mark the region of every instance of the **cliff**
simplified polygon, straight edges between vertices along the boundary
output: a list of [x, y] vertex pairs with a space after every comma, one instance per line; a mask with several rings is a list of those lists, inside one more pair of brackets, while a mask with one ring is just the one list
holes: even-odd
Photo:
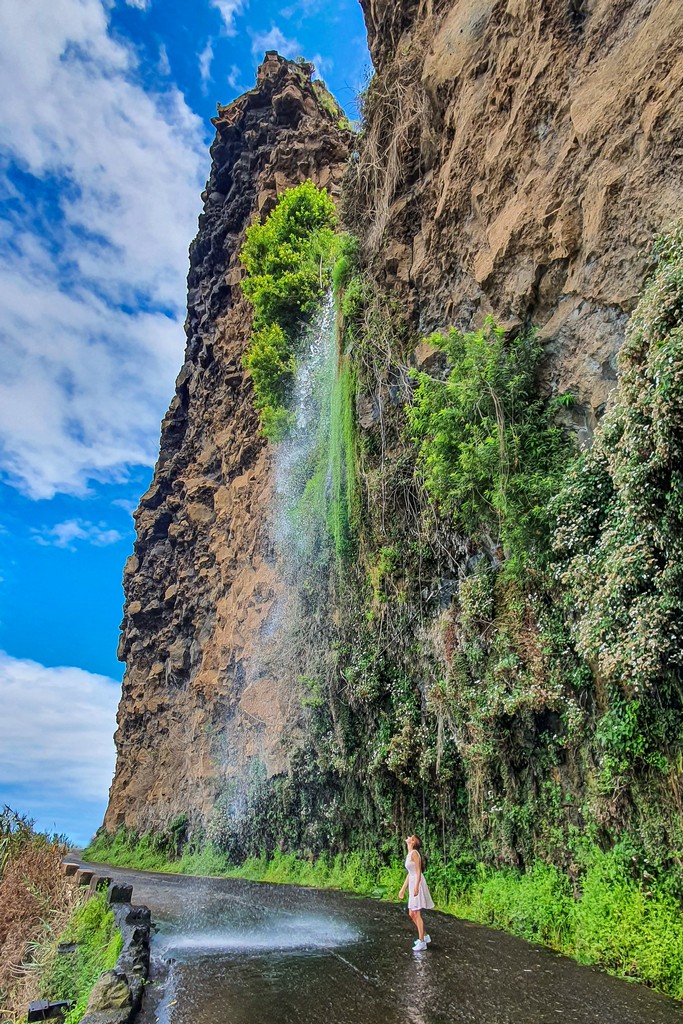
[[[138, 537], [126, 570], [126, 608], [120, 652], [127, 664], [117, 737], [118, 763], [105, 825], [160, 830], [183, 814], [239, 857], [265, 849], [394, 851], [402, 830], [420, 823], [434, 849], [520, 866], [539, 858], [573, 872], [576, 836], [598, 836], [606, 847], [625, 829], [654, 861], [675, 844], [681, 784], [672, 767], [680, 753], [680, 679], [662, 670], [645, 697], [605, 664], [611, 620], [627, 633], [646, 620], [630, 599], [640, 585], [617, 560], [585, 560], [606, 574], [605, 614], [592, 633], [578, 621], [580, 606], [592, 603], [591, 577], [548, 565], [561, 545], [548, 500], [561, 492], [563, 472], [579, 464], [597, 489], [585, 495], [594, 546], [627, 474], [599, 427], [618, 381], [617, 356], [651, 268], [650, 241], [683, 213], [680, 162], [683, 10], [672, 0], [549, 0], [540, 4], [498, 0], [362, 0], [376, 73], [363, 99], [363, 126], [353, 154], [332, 102], [310, 83], [306, 70], [269, 54], [255, 89], [219, 113], [200, 232], [191, 249], [187, 357], [163, 428], [159, 463], [136, 517]], [[336, 414], [348, 474], [359, 486], [347, 503], [355, 538], [320, 586], [327, 619], [306, 635], [325, 655], [312, 661], [305, 694], [287, 665], [258, 656], [278, 601], [289, 603], [264, 519], [273, 494], [273, 450], [260, 436], [242, 360], [250, 330], [250, 308], [241, 295], [239, 253], [247, 223], [271, 210], [277, 193], [308, 177], [339, 195], [344, 222], [360, 241], [339, 287], [339, 379], [353, 399], [353, 416]], [[465, 422], [469, 394], [477, 431], [491, 398], [490, 429], [471, 463], [500, 452], [502, 493], [486, 479], [470, 503], [486, 522], [464, 523], [450, 463], [442, 472], [436, 499], [425, 469], [445, 431], [428, 433], [430, 385], [436, 395], [446, 380], [446, 353], [421, 342], [430, 331], [480, 328], [490, 313], [504, 331], [505, 344], [483, 333], [454, 372], [470, 373], [446, 428]], [[526, 432], [519, 459], [507, 460], [504, 403], [522, 378], [509, 353], [531, 353], [530, 328], [537, 327], [541, 357], [506, 421]], [[642, 375], [644, 341], [622, 402], [620, 429], [666, 405]], [[558, 419], [598, 454], [586, 463], [554, 427]], [[652, 477], [665, 510], [672, 473], [659, 467]], [[476, 376], [494, 350], [499, 354], [495, 383]], [[668, 590], [656, 610], [661, 629], [676, 601]], [[635, 409], [637, 369], [651, 411]], [[650, 340], [654, 298], [638, 322]], [[647, 565], [666, 562], [665, 544]], [[430, 370], [416, 386], [413, 370]]]
[[117, 765], [104, 826], [113, 831], [120, 823], [141, 830], [165, 823], [188, 811], [196, 822], [208, 820], [218, 788], [241, 771], [256, 749], [270, 773], [284, 770], [288, 732], [298, 725], [286, 679], [268, 678], [257, 656], [260, 628], [273, 606], [279, 584], [265, 521], [272, 486], [271, 451], [261, 436], [242, 360], [251, 332], [251, 308], [241, 294], [239, 254], [249, 223], [268, 214], [283, 191], [309, 178], [337, 197], [351, 139], [330, 96], [311, 82], [312, 66], [292, 63], [270, 52], [259, 69], [256, 87], [228, 106], [218, 108], [212, 163], [197, 236], [190, 249], [186, 354], [173, 398], [162, 425], [160, 453], [151, 485], [135, 514], [137, 540], [124, 572], [125, 605], [119, 653], [126, 666], [116, 737]]
[[[356, 718], [347, 735], [346, 770], [363, 761], [382, 823], [366, 815], [367, 831], [420, 826], [446, 861], [463, 853], [493, 864], [557, 863], [576, 878], [587, 845], [631, 844], [633, 863], [677, 873], [674, 851], [681, 839], [679, 756], [683, 719], [675, 623], [683, 596], [672, 562], [682, 533], [668, 513], [676, 504], [676, 418], [681, 395], [663, 376], [657, 360], [668, 351], [670, 373], [680, 372], [680, 355], [667, 333], [676, 323], [679, 241], [652, 246], [654, 236], [675, 227], [683, 211], [683, 179], [680, 161], [683, 10], [675, 2], [566, 2], [362, 0], [376, 73], [363, 99], [364, 122], [358, 158], [350, 167], [344, 197], [345, 217], [360, 240], [364, 310], [350, 331], [363, 348], [357, 360], [359, 469], [365, 488], [359, 547], [365, 620], [349, 612], [344, 672]], [[576, 444], [560, 451], [539, 410], [542, 405]], [[533, 372], [524, 367], [535, 330], [542, 349]], [[445, 340], [451, 326], [465, 333], [484, 327], [483, 335]], [[488, 316], [505, 332], [502, 347], [486, 326]], [[442, 351], [420, 340], [439, 330]], [[363, 736], [373, 737], [367, 760], [359, 751]], [[629, 347], [619, 362], [631, 315]], [[656, 265], [661, 276], [644, 291]], [[592, 458], [577, 453], [595, 443]], [[653, 454], [655, 436], [668, 437]]]

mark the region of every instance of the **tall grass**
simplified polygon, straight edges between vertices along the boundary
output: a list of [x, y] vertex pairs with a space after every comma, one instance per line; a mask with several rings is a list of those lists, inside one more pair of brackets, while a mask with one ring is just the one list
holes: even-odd
[[[581, 878], [574, 883], [556, 867], [538, 861], [527, 872], [478, 865], [474, 870], [456, 863], [431, 863], [426, 872], [437, 910], [518, 935], [527, 941], [538, 942], [586, 964], [596, 965], [616, 975], [631, 978], [679, 999], [683, 999], [683, 919], [679, 900], [667, 890], [666, 879], [647, 885], [631, 876], [616, 852], [603, 852], [595, 848], [585, 856]], [[187, 850], [176, 860], [152, 850], [150, 837], [136, 841], [119, 833], [113, 837], [99, 837], [85, 852], [90, 859], [134, 868], [337, 889], [394, 901], [405, 876], [403, 866], [397, 862], [383, 866], [357, 853], [304, 859], [294, 854], [277, 852], [270, 857], [249, 858], [240, 865], [231, 864], [220, 851], [210, 846], [194, 852]]]
[[28, 1002], [37, 997], [35, 952], [51, 939], [69, 917], [77, 898], [73, 885], [64, 878], [60, 862], [66, 848], [63, 836], [51, 836], [35, 831], [33, 821], [6, 807], [0, 812], [0, 1020], [16, 1020], [24, 1013]]

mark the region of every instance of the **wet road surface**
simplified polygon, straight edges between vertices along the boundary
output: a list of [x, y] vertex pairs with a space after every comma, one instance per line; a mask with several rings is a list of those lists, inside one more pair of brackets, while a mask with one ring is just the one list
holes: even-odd
[[412, 953], [414, 930], [404, 908], [338, 893], [260, 883], [144, 873], [99, 866], [99, 872], [134, 884], [133, 902], [149, 905], [158, 930], [152, 945], [154, 983], [147, 989], [141, 1024], [314, 1024], [612, 1024], [683, 1024], [683, 1005], [637, 985], [611, 977], [513, 937], [433, 911], [425, 915], [433, 942], [425, 953]]

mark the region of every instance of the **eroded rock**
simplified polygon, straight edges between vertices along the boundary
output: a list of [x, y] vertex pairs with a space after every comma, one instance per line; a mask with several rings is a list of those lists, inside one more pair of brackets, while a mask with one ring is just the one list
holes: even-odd
[[102, 974], [93, 987], [88, 1002], [88, 1012], [97, 1013], [103, 1011], [130, 1009], [132, 1005], [131, 991], [125, 974], [120, 969], [113, 969]]

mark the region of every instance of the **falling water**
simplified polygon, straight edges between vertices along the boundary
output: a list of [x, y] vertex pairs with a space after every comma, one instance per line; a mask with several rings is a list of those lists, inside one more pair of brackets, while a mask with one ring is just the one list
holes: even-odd
[[298, 360], [297, 373], [290, 407], [295, 417], [294, 424], [287, 438], [277, 446], [275, 457], [275, 495], [271, 521], [271, 533], [278, 555], [278, 560], [285, 583], [301, 582], [301, 574], [325, 573], [330, 553], [330, 542], [327, 534], [326, 513], [332, 483], [330, 443], [332, 398], [337, 369], [336, 321], [333, 295], [329, 293], [322, 308], [305, 333]]
[[221, 928], [188, 930], [186, 926], [175, 933], [171, 930], [161, 936], [157, 946], [159, 953], [165, 957], [187, 960], [193, 957], [203, 957], [244, 951], [257, 952], [277, 951], [282, 952], [334, 948], [357, 941], [359, 932], [344, 921], [304, 913], [287, 913], [278, 908], [246, 920], [241, 916], [236, 920], [230, 920], [228, 928], [224, 919]]
[[[274, 603], [259, 633], [255, 649], [246, 666], [245, 684], [275, 685], [274, 681], [282, 681], [277, 697], [282, 718], [290, 724], [301, 720], [304, 681], [325, 676], [329, 647], [324, 638], [329, 627], [329, 617], [332, 556], [334, 545], [328, 525], [330, 507], [334, 499], [332, 440], [333, 406], [338, 365], [335, 305], [331, 292], [303, 334], [297, 348], [297, 370], [289, 408], [294, 421], [287, 438], [273, 447], [273, 499], [266, 522], [273, 551], [273, 567], [278, 578]], [[228, 783], [224, 807], [216, 814], [216, 827], [222, 840], [239, 831], [241, 824], [251, 816], [253, 801], [263, 796], [267, 783], [265, 724], [251, 715], [251, 753], [247, 769]]]

